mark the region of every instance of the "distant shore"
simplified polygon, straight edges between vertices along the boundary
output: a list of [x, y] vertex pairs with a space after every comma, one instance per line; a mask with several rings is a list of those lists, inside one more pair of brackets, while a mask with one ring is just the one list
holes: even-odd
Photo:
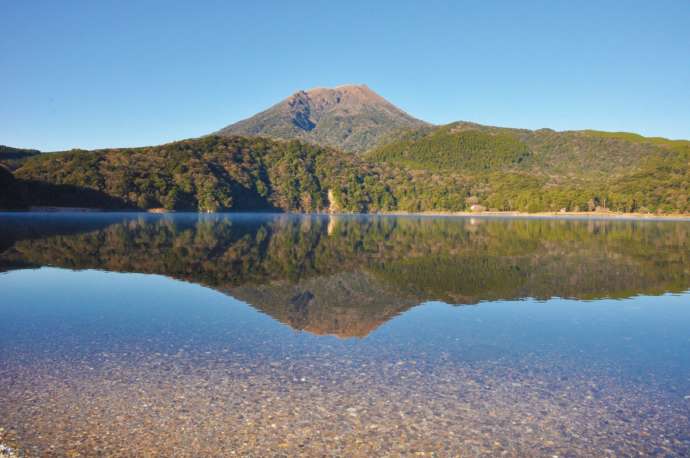
[[[437, 217], [514, 218], [537, 219], [606, 219], [629, 220], [646, 220], [650, 221], [659, 220], [682, 221], [690, 221], [690, 214], [675, 213], [671, 214], [604, 212], [599, 211], [587, 212], [539, 212], [531, 213], [515, 211], [434, 211], [416, 212], [395, 211], [391, 212], [364, 213], [363, 215], [380, 216], [420, 216]], [[154, 208], [146, 210], [114, 210], [93, 208], [71, 207], [32, 207], [28, 210], [8, 210], [0, 209], [0, 212], [25, 213], [92, 213], [96, 212], [111, 213], [141, 213], [158, 214], [177, 213], [176, 211], [172, 211], [161, 208]], [[329, 213], [325, 212], [315, 214], [325, 214], [333, 216], [344, 216], [353, 215], [353, 213]], [[217, 212], [230, 214], [255, 213], [266, 213], [264, 212], [244, 212]], [[182, 211], [178, 213], [197, 213], [202, 214], [202, 212]], [[285, 212], [286, 215], [292, 212]]]
[[513, 211], [491, 211], [473, 212], [461, 211], [457, 212], [445, 211], [431, 211], [427, 212], [394, 212], [380, 213], [384, 215], [405, 216], [449, 216], [472, 217], [498, 217], [546, 219], [612, 219], [635, 220], [661, 220], [690, 221], [690, 214], [623, 213], [619, 212], [538, 212], [532, 213]]

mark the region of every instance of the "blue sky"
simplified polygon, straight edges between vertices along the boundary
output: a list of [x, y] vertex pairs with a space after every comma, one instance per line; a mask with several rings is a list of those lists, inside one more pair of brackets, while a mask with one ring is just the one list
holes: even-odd
[[493, 125], [531, 128], [624, 130], [673, 138], [690, 138], [690, 0], [626, 1], [353, 1], [342, 2], [258, 1], [21, 1], [0, 1], [0, 144], [46, 150], [146, 145], [203, 135], [260, 111], [299, 89], [362, 82], [413, 115], [436, 124], [463, 119]]

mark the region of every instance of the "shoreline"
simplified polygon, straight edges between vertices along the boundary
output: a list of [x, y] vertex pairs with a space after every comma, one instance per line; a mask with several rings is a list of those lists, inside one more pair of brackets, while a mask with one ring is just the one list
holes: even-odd
[[[412, 212], [400, 211], [365, 213], [315, 212], [311, 213], [299, 212], [255, 212], [247, 211], [237, 212], [230, 211], [226, 212], [212, 212], [218, 214], [267, 214], [349, 216], [357, 215], [376, 216], [413, 216], [438, 217], [489, 218], [555, 219], [590, 220], [630, 220], [653, 221], [675, 221], [690, 222], [690, 214], [677, 213], [667, 214], [648, 213], [592, 212], [539, 212], [531, 213], [515, 211], [434, 211]], [[94, 208], [72, 207], [35, 207], [28, 210], [20, 210], [0, 209], [0, 214], [63, 214], [68, 213], [91, 214], [97, 213], [101, 214], [126, 213], [155, 214], [173, 214], [177, 213], [188, 214], [193, 213], [209, 215], [213, 213], [189, 211], [170, 211], [159, 208], [144, 210], [113, 210]]]
[[607, 219], [626, 220], [667, 221], [686, 221], [690, 222], [690, 214], [657, 214], [635, 213], [607, 212], [538, 212], [532, 213], [513, 211], [493, 211], [473, 212], [461, 211], [457, 212], [435, 211], [427, 212], [398, 212], [376, 213], [381, 215], [402, 216], [430, 216], [439, 217], [504, 218], [543, 219], [603, 220]]

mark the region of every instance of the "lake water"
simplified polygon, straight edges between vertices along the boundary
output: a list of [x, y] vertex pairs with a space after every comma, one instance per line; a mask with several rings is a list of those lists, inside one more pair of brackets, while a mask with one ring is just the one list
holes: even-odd
[[411, 217], [311, 216], [278, 215], [0, 214], [0, 441], [31, 456], [270, 456], [281, 455], [376, 456], [380, 455], [465, 456], [614, 456], [635, 455], [688, 456], [690, 445], [690, 222]]

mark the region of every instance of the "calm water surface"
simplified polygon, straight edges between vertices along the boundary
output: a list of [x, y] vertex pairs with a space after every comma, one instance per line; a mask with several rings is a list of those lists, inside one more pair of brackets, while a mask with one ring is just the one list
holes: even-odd
[[0, 441], [30, 456], [312, 456], [426, 455], [431, 456], [613, 456], [629, 455], [688, 456], [690, 445], [690, 222], [266, 215], [0, 214]]

